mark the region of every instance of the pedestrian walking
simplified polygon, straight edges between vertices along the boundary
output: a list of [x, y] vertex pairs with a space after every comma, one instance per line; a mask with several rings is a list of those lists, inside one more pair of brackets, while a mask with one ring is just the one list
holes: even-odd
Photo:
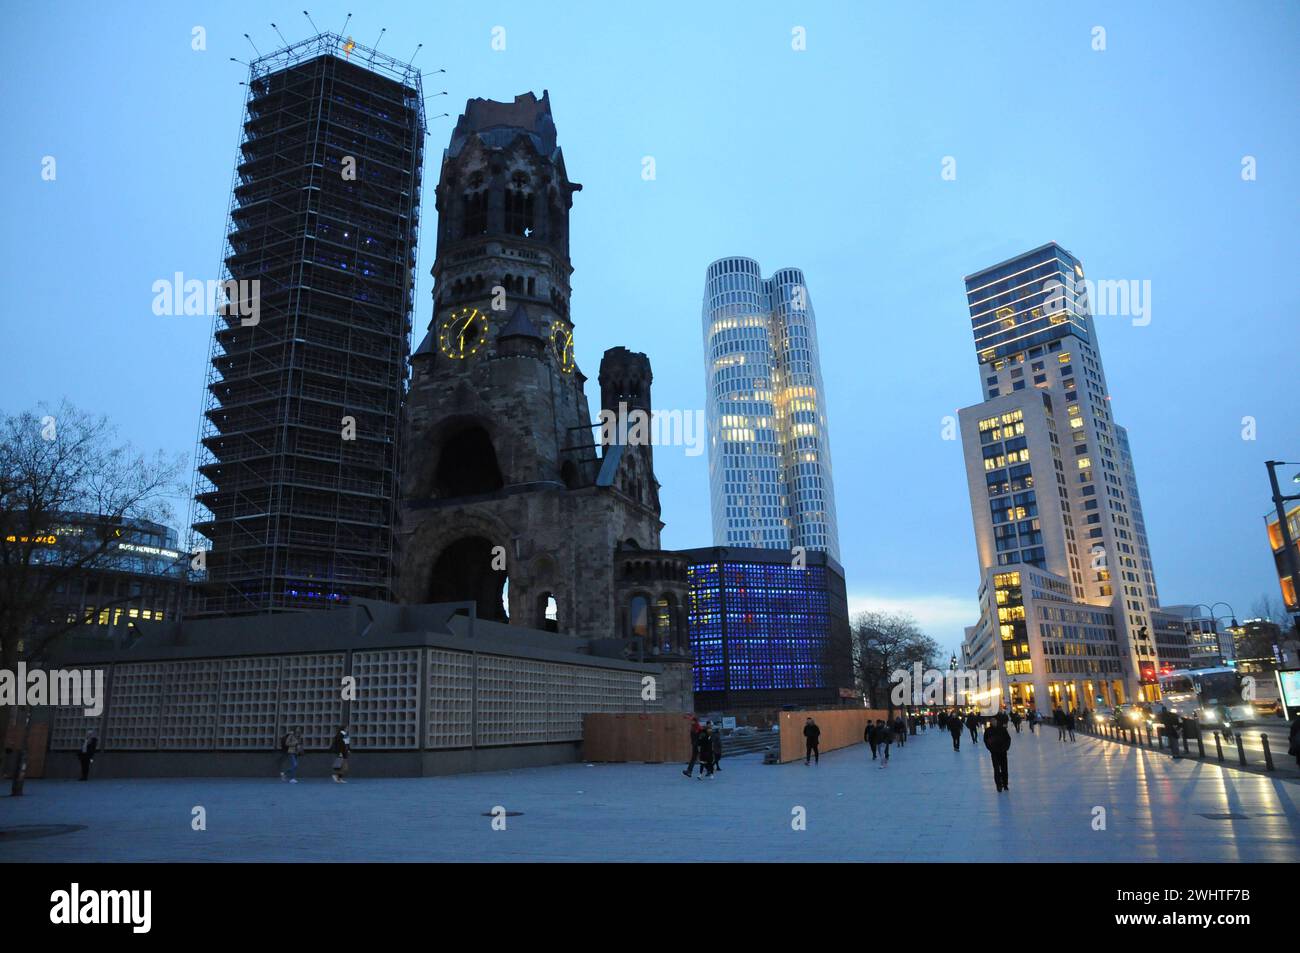
[[988, 726], [984, 733], [984, 745], [990, 752], [995, 783], [998, 792], [1007, 791], [1009, 787], [1007, 754], [1011, 743], [1010, 733], [1006, 729], [1007, 715], [1001, 712], [997, 715], [995, 723]]
[[1058, 729], [1058, 740], [1063, 742], [1066, 741], [1066, 720], [1064, 711], [1058, 706], [1053, 710], [1053, 720]]
[[1020, 733], [1021, 729], [1022, 717], [1018, 712], [1013, 711], [1010, 716], [1010, 720], [1014, 728], [1016, 733]]
[[707, 777], [712, 778], [714, 774], [713, 747], [714, 734], [710, 721], [704, 721], [699, 738], [699, 743], [700, 779]]
[[711, 750], [712, 756], [711, 763], [713, 771], [721, 771], [720, 762], [722, 758], [723, 747], [722, 744], [722, 731], [719, 729], [712, 732], [711, 743]]
[[966, 725], [970, 732], [972, 744], [978, 741], [977, 729], [979, 724], [979, 719], [973, 711], [966, 717]]
[[960, 743], [963, 727], [962, 723], [955, 715], [948, 719], [947, 727], [952, 738], [954, 752], [960, 750]]
[[90, 769], [98, 748], [98, 741], [95, 729], [89, 729], [78, 754], [81, 769], [80, 780], [87, 781]]
[[879, 720], [874, 721], [868, 720], [864, 732], [864, 741], [869, 745], [871, 752], [872, 760], [876, 760], [878, 752], [880, 727], [881, 723]]
[[819, 763], [819, 745], [820, 729], [811, 716], [806, 719], [803, 731], [806, 744], [806, 754], [805, 763], [807, 766], [812, 758], [814, 763]]
[[1068, 736], [1068, 740], [1072, 742], [1076, 740], [1075, 735], [1076, 719], [1075, 715], [1072, 711], [1065, 714], [1065, 723]]
[[349, 760], [350, 756], [350, 735], [346, 725], [340, 725], [331, 745], [330, 751], [335, 755], [332, 767], [332, 779], [337, 783], [347, 783], [345, 778], [350, 772]]
[[1159, 734], [1168, 738], [1172, 758], [1177, 760], [1179, 756], [1178, 747], [1178, 739], [1180, 727], [1180, 718], [1166, 706], [1162, 705], [1158, 717], [1158, 721], [1160, 725]]
[[286, 769], [281, 771], [280, 775], [282, 780], [292, 784], [298, 783], [296, 776], [300, 756], [303, 750], [303, 734], [301, 728], [291, 728], [285, 735], [282, 741], [282, 748], [287, 759]]
[[689, 730], [690, 758], [687, 766], [682, 772], [686, 777], [691, 777], [694, 768], [700, 758], [700, 753], [699, 749], [702, 726], [698, 719], [693, 716]]
[[937, 721], [938, 727], [942, 730], [947, 730], [948, 726], [948, 716], [946, 711], [941, 711], [937, 717]]
[[880, 741], [881, 757], [878, 766], [881, 770], [888, 767], [890, 748], [892, 742], [897, 736], [897, 730], [887, 723], [881, 721]]
[[905, 723], [901, 715], [895, 717], [893, 724], [894, 740], [900, 747], [906, 744], [907, 731]]
[[1031, 734], [1035, 733], [1036, 726], [1038, 722], [1037, 710], [1031, 707], [1026, 711], [1026, 721], [1030, 730]]

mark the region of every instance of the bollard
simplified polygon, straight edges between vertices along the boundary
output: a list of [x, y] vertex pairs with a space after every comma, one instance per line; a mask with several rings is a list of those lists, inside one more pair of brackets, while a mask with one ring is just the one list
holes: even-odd
[[1185, 756], [1189, 756], [1189, 743], [1188, 739], [1184, 733], [1183, 738], [1183, 752]]
[[1147, 747], [1153, 747], [1152, 742], [1151, 730], [1149, 725], [1145, 726], [1146, 738]]
[[1224, 759], [1219, 733], [1216, 729], [1214, 732], [1214, 737], [1218, 760], [1223, 763]]
[[1239, 758], [1239, 765], [1246, 768], [1247, 763], [1242, 734], [1239, 730], [1235, 737]]
[[1261, 741], [1267, 770], [1275, 770], [1268, 737], [1267, 733], [1261, 733]]
[[1202, 759], [1205, 757], [1205, 750], [1203, 737], [1198, 730], [1197, 736], [1198, 748], [1198, 757]]

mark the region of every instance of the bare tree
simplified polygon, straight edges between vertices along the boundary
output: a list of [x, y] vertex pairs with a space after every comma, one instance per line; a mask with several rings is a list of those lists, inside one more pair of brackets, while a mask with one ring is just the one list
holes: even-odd
[[[111, 565], [122, 531], [138, 519], [164, 523], [172, 518], [167, 499], [185, 492], [179, 480], [185, 462], [182, 455], [168, 461], [161, 452], [149, 460], [126, 444], [116, 444], [116, 432], [105, 417], [93, 417], [64, 402], [52, 410], [40, 404], [36, 410], [0, 417], [0, 667], [15, 673], [20, 660], [31, 670], [45, 666], [48, 652], [62, 635], [83, 621], [53, 612], [56, 593], [85, 574]], [[14, 793], [20, 794], [31, 711], [17, 710], [24, 727], [14, 770]], [[81, 534], [66, 544], [57, 539], [57, 529], [75, 515]], [[7, 737], [12, 706], [0, 706], [0, 742]]]
[[890, 675], [898, 669], [909, 669], [918, 661], [924, 669], [935, 668], [940, 647], [935, 640], [921, 632], [915, 620], [910, 615], [867, 610], [855, 617], [852, 628], [854, 668], [871, 708], [886, 708], [892, 715], [893, 705]]
[[1280, 626], [1284, 633], [1293, 628], [1293, 621], [1291, 615], [1286, 609], [1280, 598], [1264, 593], [1253, 602], [1251, 610], [1253, 617], [1273, 622]]

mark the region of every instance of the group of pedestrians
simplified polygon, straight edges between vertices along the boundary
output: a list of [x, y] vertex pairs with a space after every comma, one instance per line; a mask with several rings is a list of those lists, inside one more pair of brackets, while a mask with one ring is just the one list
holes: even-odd
[[873, 761], [877, 761], [880, 769], [888, 767], [891, 745], [896, 744], [900, 747], [905, 746], [909, 734], [915, 734], [919, 723], [917, 715], [906, 719], [901, 715], [897, 715], [891, 722], [880, 718], [871, 723], [869, 719], [864, 731], [864, 741], [869, 745]]
[[1058, 705], [1053, 712], [1053, 722], [1058, 728], [1058, 740], [1072, 742], [1076, 740], [1075, 731], [1077, 724], [1087, 729], [1090, 717], [1089, 709], [1083, 708], [1076, 717], [1074, 710], [1066, 712]]
[[691, 751], [690, 760], [682, 773], [691, 778], [695, 766], [699, 764], [699, 775], [694, 775], [700, 779], [713, 777], [716, 771], [721, 771], [720, 764], [723, 749], [721, 731], [713, 727], [710, 721], [700, 722], [698, 718], [693, 718], [690, 730], [690, 743]]
[[[300, 727], [291, 727], [281, 738], [278, 766], [281, 781], [293, 784], [298, 783], [296, 775], [300, 760], [304, 750], [304, 730]], [[347, 725], [342, 723], [337, 730], [331, 743], [329, 750], [333, 757], [331, 769], [331, 778], [336, 783], [347, 783], [346, 778], [350, 769], [351, 736]]]

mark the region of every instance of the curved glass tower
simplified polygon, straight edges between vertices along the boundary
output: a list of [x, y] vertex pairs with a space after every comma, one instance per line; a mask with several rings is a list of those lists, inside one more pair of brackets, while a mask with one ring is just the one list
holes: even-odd
[[710, 434], [710, 478], [715, 545], [787, 549], [798, 546], [839, 557], [828, 429], [812, 305], [802, 271], [784, 268], [765, 280], [755, 260], [737, 257], [717, 260], [707, 269], [702, 318], [707, 369], [707, 411]]

